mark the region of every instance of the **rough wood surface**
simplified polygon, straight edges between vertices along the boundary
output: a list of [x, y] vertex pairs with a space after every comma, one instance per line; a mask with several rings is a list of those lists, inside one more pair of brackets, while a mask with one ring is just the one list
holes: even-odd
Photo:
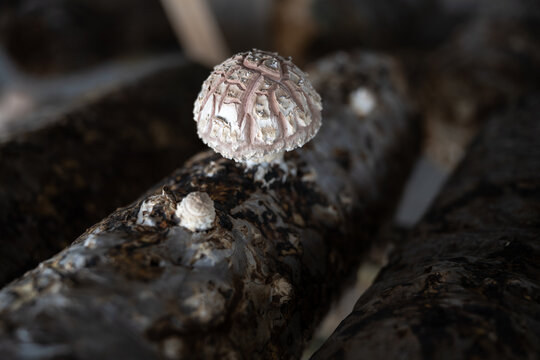
[[374, 283], [358, 301], [353, 311], [312, 359], [393, 359], [397, 358], [418, 359], [537, 359], [540, 353], [540, 149], [537, 142], [540, 135], [540, 96], [535, 95], [493, 120], [471, 149], [467, 157], [441, 194], [426, 218], [393, 255]]
[[[371, 54], [339, 55], [318, 63], [311, 71], [313, 82], [325, 100], [324, 123], [318, 136], [300, 150], [285, 154], [285, 166], [245, 168], [212, 152], [201, 153], [134, 204], [118, 210], [86, 232], [68, 248], [0, 291], [0, 357], [14, 359], [81, 359], [226, 358], [299, 358], [306, 339], [360, 259], [363, 249], [368, 248], [378, 226], [395, 201], [417, 149], [418, 139], [414, 123], [408, 115], [399, 72], [391, 59]], [[206, 192], [214, 202], [217, 217], [211, 230], [193, 233], [180, 226], [174, 211], [179, 201], [192, 191]], [[348, 105], [349, 93], [361, 87], [374, 96], [377, 105], [364, 117], [357, 117]]]
[[103, 94], [99, 99], [60, 116], [42, 129], [19, 136], [6, 143], [0, 143], [0, 284], [4, 284], [61, 250], [86, 229], [118, 207], [134, 200], [151, 185], [179, 166], [190, 156], [203, 148], [196, 135], [192, 114], [192, 107], [201, 83], [208, 74], [206, 69], [191, 64], [168, 69], [149, 76], [119, 90]]

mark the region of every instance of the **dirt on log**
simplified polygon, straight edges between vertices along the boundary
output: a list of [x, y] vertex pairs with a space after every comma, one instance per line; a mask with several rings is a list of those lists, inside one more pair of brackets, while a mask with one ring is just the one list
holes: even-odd
[[12, 280], [64, 248], [89, 227], [117, 208], [138, 198], [140, 194], [183, 163], [188, 158], [203, 148], [196, 134], [192, 114], [193, 103], [202, 82], [209, 72], [204, 68], [188, 64], [157, 72], [120, 89], [103, 94], [98, 100], [61, 115], [44, 128], [18, 136], [5, 143], [0, 143], [0, 286]]
[[[208, 151], [197, 155], [136, 203], [118, 210], [86, 232], [68, 248], [0, 291], [0, 357], [14, 359], [117, 359], [298, 358], [317, 321], [321, 318], [375, 236], [378, 225], [392, 209], [417, 151], [419, 141], [416, 123], [409, 115], [399, 70], [391, 59], [373, 54], [340, 54], [320, 61], [311, 71], [311, 77], [324, 99], [323, 126], [314, 140], [301, 149], [286, 154], [282, 165], [246, 167]], [[210, 230], [193, 232], [179, 225], [177, 209], [181, 200], [194, 191], [205, 192], [213, 200], [216, 216]], [[377, 101], [361, 118], [349, 103], [350, 92], [360, 89]]]
[[393, 359], [397, 358], [420, 359], [537, 359], [540, 353], [540, 149], [537, 142], [540, 135], [540, 97], [537, 93], [492, 120], [441, 194], [427, 216], [410, 236], [394, 253], [373, 284], [359, 300], [351, 313], [312, 359]]

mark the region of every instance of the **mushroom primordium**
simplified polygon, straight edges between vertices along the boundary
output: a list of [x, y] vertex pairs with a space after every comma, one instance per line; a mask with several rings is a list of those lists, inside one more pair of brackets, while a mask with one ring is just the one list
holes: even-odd
[[214, 203], [207, 193], [195, 191], [190, 193], [184, 198], [182, 200], [177, 207], [176, 214], [180, 220], [180, 225], [192, 231], [199, 231], [206, 230], [211, 228], [215, 218], [215, 212]]
[[209, 146], [224, 157], [243, 163], [252, 164], [279, 161], [285, 152], [302, 146], [316, 135], [321, 125], [321, 98], [309, 81], [307, 75], [292, 63], [291, 59], [285, 59], [277, 54], [254, 49], [254, 50], [237, 54], [216, 66], [210, 76], [204, 83], [194, 106], [194, 116], [199, 137]]

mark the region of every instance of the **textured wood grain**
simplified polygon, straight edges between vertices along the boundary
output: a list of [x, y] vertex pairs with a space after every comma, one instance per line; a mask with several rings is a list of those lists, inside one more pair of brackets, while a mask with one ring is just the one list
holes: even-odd
[[540, 123], [537, 116], [540, 111], [540, 95], [530, 97], [493, 119], [441, 194], [431, 210], [415, 231], [395, 252], [374, 283], [358, 301], [353, 311], [340, 325], [336, 331], [312, 359], [391, 359], [396, 358], [419, 359], [536, 359], [540, 353], [540, 184]]
[[[83, 359], [226, 358], [297, 358], [313, 329], [370, 244], [379, 225], [393, 206], [418, 147], [418, 135], [408, 113], [398, 70], [391, 59], [371, 54], [340, 55], [318, 62], [311, 72], [315, 86], [326, 100], [323, 125], [318, 136], [303, 148], [286, 154], [284, 165], [248, 168], [211, 152], [199, 154], [157, 186], [138, 202], [118, 210], [91, 228], [68, 248], [0, 291], [0, 357], [14, 359], [37, 359], [68, 358]], [[216, 219], [211, 229], [194, 233], [180, 226], [174, 210], [182, 198], [194, 191], [206, 192], [214, 202]], [[365, 118], [358, 118], [349, 107], [347, 93], [359, 87], [370, 90], [378, 101], [375, 109]]]

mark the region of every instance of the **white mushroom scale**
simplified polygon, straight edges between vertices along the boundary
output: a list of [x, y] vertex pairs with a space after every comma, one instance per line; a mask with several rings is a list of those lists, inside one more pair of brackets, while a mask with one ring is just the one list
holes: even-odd
[[321, 125], [321, 98], [303, 72], [289, 60], [276, 54], [255, 49], [251, 51], [237, 54], [215, 67], [209, 78], [205, 81], [194, 106], [194, 117], [197, 124], [198, 135], [206, 144], [226, 158], [245, 163], [262, 163], [281, 159], [283, 153], [302, 146], [316, 135]]

